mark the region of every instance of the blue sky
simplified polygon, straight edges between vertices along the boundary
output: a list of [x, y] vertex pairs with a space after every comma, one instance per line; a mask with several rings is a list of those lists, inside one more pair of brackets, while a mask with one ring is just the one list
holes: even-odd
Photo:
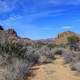
[[26, 37], [33, 39], [42, 39], [55, 37], [59, 32], [70, 30], [75, 32], [80, 33], [80, 0], [0, 0], [0, 24], [4, 26], [5, 29], [12, 28], [14, 28], [17, 32], [19, 36]]

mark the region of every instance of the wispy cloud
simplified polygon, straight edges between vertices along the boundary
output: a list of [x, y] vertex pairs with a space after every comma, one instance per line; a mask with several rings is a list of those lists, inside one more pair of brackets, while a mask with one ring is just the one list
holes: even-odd
[[[12, 26], [16, 24], [19, 24], [20, 20], [22, 19], [22, 16], [11, 16], [3, 20], [0, 20], [0, 24], [1, 24], [8, 27]], [[17, 22], [18, 22], [18, 23], [17, 23]]]
[[[45, 11], [43, 10], [49, 7], [54, 7], [56, 4], [56, 6], [63, 5], [79, 5], [80, 4], [80, 0], [20, 0], [22, 1], [18, 0], [12, 0], [14, 1], [8, 0], [0, 0], [0, 13], [3, 12], [8, 12], [14, 10], [16, 7], [17, 9], [17, 6], [22, 8], [22, 9], [28, 13], [33, 12], [33, 13], [38, 11], [42, 10]], [[26, 5], [26, 6], [25, 7], [25, 5]]]
[[12, 11], [15, 7], [16, 9], [17, 3], [19, 0], [13, 0], [15, 1], [7, 0], [0, 0], [0, 13], [4, 13]]
[[[7, 13], [12, 12], [13, 15], [14, 13], [16, 17], [16, 13], [21, 16], [23, 17], [27, 16], [25, 17], [29, 19], [28, 22], [31, 21], [35, 20], [36, 19], [41, 17], [52, 16], [56, 16], [63, 15], [66, 10], [67, 9], [61, 8], [55, 8], [55, 5], [59, 7], [61, 5], [67, 5], [65, 4], [70, 5], [75, 5], [76, 3], [76, 5], [80, 4], [80, 0], [20, 0], [22, 1], [18, 0], [12, 0], [14, 1], [8, 0], [0, 0], [0, 13], [4, 13], [7, 14], [5, 13], [9, 12]], [[11, 19], [12, 22], [12, 18], [10, 16], [8, 19], [7, 17], [7, 21], [8, 23]]]
[[64, 26], [60, 28], [64, 29], [71, 29], [73, 27], [71, 26]]
[[[43, 37], [47, 36], [46, 37], [50, 36], [49, 33], [53, 35], [53, 31], [54, 33], [54, 34], [60, 30], [67, 30], [73, 29], [73, 25], [75, 28], [75, 25], [80, 25], [78, 24], [73, 23], [75, 22], [71, 22], [72, 20], [76, 18], [80, 18], [77, 14], [79, 14], [80, 8], [79, 9], [80, 4], [80, 0], [0, 0], [0, 23], [7, 26], [6, 28], [8, 28], [8, 26], [11, 26], [18, 31], [20, 35], [24, 35], [25, 33], [25, 35], [37, 38], [38, 37]], [[72, 24], [70, 25], [65, 25], [67, 24]], [[61, 26], [59, 30], [59, 27], [58, 26]], [[5, 18], [1, 17], [4, 16]], [[31, 34], [32, 33], [34, 34]]]
[[28, 16], [36, 18], [36, 17], [40, 17], [51, 16], [57, 16], [62, 15], [65, 10], [63, 9], [58, 9], [54, 10], [50, 10], [44, 11], [46, 10], [39, 12], [33, 14], [32, 12], [32, 14], [28, 14]]
[[80, 0], [49, 0], [49, 2], [55, 5], [79, 5], [80, 4]]

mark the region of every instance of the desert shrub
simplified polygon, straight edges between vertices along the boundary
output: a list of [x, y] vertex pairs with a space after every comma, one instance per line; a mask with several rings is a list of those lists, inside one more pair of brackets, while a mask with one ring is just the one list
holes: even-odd
[[0, 51], [1, 53], [0, 54], [4, 56], [6, 54], [10, 55], [11, 56], [20, 57], [20, 58], [24, 56], [23, 54], [24, 54], [26, 50], [23, 46], [19, 46], [18, 44], [11, 44], [7, 43], [5, 44], [0, 44]]
[[80, 52], [76, 51], [77, 52], [73, 51], [72, 51], [68, 49], [69, 50], [66, 50], [64, 51], [62, 56], [64, 57], [64, 63], [69, 63], [70, 64], [70, 68], [73, 70], [75, 70], [79, 72], [80, 72]]
[[64, 48], [53, 48], [51, 51], [53, 55], [62, 55], [62, 50], [63, 52]]
[[36, 64], [50, 62], [52, 60], [49, 60], [54, 58], [54, 56], [51, 51], [50, 48], [46, 47], [48, 46], [44, 46], [40, 48], [31, 48], [27, 47], [27, 51], [25, 55], [27, 60], [30, 62], [33, 62], [33, 64]]
[[55, 46], [58, 48], [65, 48], [66, 46], [66, 45], [62, 43], [58, 45]]
[[75, 63], [79, 61], [80, 59], [80, 52], [70, 51], [72, 50], [67, 49], [65, 50], [64, 50], [62, 55], [64, 58], [64, 62], [67, 63]]
[[73, 63], [73, 65], [71, 67], [72, 70], [76, 70], [76, 71], [80, 72], [80, 62], [76, 62], [78, 63]]
[[17, 44], [11, 44], [7, 43], [5, 44], [0, 44], [0, 70], [4, 70], [0, 73], [0, 75], [2, 75], [0, 78], [0, 80], [23, 80], [23, 79], [26, 73], [27, 74], [28, 74], [33, 63], [33, 61], [30, 62], [28, 58], [32, 58], [34, 56], [32, 55], [27, 53], [27, 48], [25, 46], [21, 46]]
[[65, 50], [62, 55], [64, 58], [64, 63], [68, 63], [72, 62], [72, 58], [73, 54], [72, 51], [68, 50]]
[[47, 46], [51, 49], [55, 48], [56, 45], [51, 42], [50, 43], [49, 42]]
[[54, 53], [52, 53], [49, 47], [45, 46], [44, 46], [40, 48], [34, 48], [26, 46], [22, 46], [18, 44], [14, 44], [4, 43], [5, 44], [0, 44], [0, 53], [1, 51], [0, 56], [0, 70], [3, 70], [1, 74], [0, 72], [0, 75], [2, 75], [2, 77], [0, 77], [0, 79], [5, 80], [25, 80], [23, 79], [26, 74], [30, 73], [32, 65], [35, 64], [50, 62], [51, 62], [54, 57]]
[[[2, 56], [2, 64], [0, 64], [0, 76], [1, 74], [0, 80], [23, 80], [26, 73], [26, 76], [29, 72], [30, 74], [30, 69], [32, 64], [30, 64], [30, 63], [23, 60], [20, 60], [17, 58], [10, 57], [9, 60], [5, 61]], [[1, 57], [0, 59], [1, 61]], [[6, 58], [6, 57], [5, 56], [5, 58]]]
[[80, 52], [78, 51], [72, 51], [68, 49], [64, 50], [62, 55], [64, 58], [64, 63], [69, 63], [70, 64], [70, 68], [73, 70], [75, 70], [79, 72], [80, 72]]
[[[50, 48], [47, 47], [47, 46], [44, 46], [40, 48], [33, 53], [38, 56], [38, 63], [46, 63], [46, 62], [50, 62], [50, 59], [53, 59], [54, 58], [54, 56], [51, 51]], [[48, 61], [49, 60], [49, 61]]]
[[27, 48], [27, 50], [25, 54], [25, 58], [30, 62], [34, 64], [37, 64], [38, 63], [39, 55], [34, 53], [39, 49], [35, 48]]
[[71, 36], [67, 38], [70, 45], [71, 44], [75, 44], [77, 41], [77, 37], [75, 36]]
[[38, 62], [41, 63], [46, 63], [47, 59], [47, 57], [45, 56], [40, 56]]

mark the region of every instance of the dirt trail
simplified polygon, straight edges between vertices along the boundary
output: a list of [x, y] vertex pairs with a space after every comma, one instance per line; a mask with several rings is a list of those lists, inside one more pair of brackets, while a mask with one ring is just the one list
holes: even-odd
[[37, 66], [33, 67], [37, 70], [34, 70], [35, 76], [29, 79], [32, 80], [80, 80], [80, 77], [78, 76], [73, 75], [76, 74], [74, 72], [70, 70], [69, 65], [64, 65], [63, 62], [64, 64], [63, 60], [64, 62], [63, 58], [59, 57], [58, 56], [58, 60], [57, 58], [53, 63], [41, 65], [39, 66]]

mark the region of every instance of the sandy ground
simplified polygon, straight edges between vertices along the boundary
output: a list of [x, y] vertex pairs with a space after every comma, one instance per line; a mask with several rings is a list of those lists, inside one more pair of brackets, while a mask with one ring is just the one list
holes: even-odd
[[36, 69], [34, 70], [33, 71], [35, 75], [33, 76], [35, 77], [31, 77], [28, 79], [33, 80], [80, 80], [80, 76], [76, 76], [75, 73], [76, 72], [71, 71], [69, 67], [69, 65], [64, 65], [63, 62], [64, 64], [63, 60], [64, 62], [63, 58], [59, 57], [57, 57], [57, 59], [52, 63], [41, 65], [33, 67], [33, 69]]

